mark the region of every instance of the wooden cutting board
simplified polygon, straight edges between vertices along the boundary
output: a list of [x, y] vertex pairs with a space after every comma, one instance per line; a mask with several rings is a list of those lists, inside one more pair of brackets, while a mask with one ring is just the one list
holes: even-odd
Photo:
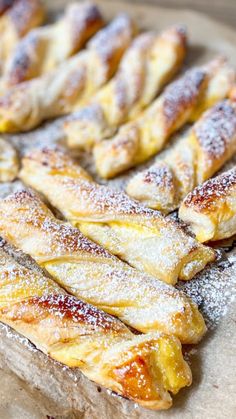
[[[235, 396], [236, 386], [235, 371], [236, 363], [234, 354], [236, 345], [235, 326], [235, 305], [230, 302], [236, 274], [236, 251], [233, 247], [227, 254], [229, 260], [209, 269], [193, 280], [187, 290], [201, 305], [202, 310], [212, 329], [200, 345], [191, 349], [188, 355], [193, 374], [193, 384], [191, 388], [182, 390], [174, 399], [174, 407], [167, 412], [152, 412], [135, 405], [131, 402], [115, 395], [89, 381], [78, 371], [72, 371], [49, 359], [26, 340], [0, 323], [0, 365], [1, 369], [0, 404], [0, 419], [32, 419], [53, 418], [70, 419], [75, 418], [98, 419], [155, 419], [173, 418], [190, 419], [220, 419], [236, 417], [236, 403]], [[159, 30], [173, 23], [185, 23], [189, 31], [190, 47], [186, 65], [193, 65], [205, 61], [219, 53], [225, 54], [236, 67], [236, 34], [233, 30], [215, 22], [200, 14], [184, 10], [167, 9], [135, 3], [112, 1], [98, 1], [108, 20], [120, 11], [127, 11], [137, 19], [142, 28]], [[61, 141], [60, 122], [51, 122], [30, 133], [6, 137], [21, 151], [32, 146]], [[64, 0], [45, 1], [53, 16], [59, 13], [68, 2]], [[18, 187], [18, 182], [0, 185], [0, 197]], [[120, 186], [120, 181], [115, 180], [109, 183]], [[80, 163], [85, 163], [84, 156]]]

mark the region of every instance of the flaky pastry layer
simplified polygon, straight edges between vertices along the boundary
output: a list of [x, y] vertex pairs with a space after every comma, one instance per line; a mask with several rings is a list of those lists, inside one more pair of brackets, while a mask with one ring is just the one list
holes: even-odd
[[190, 192], [198, 185], [208, 179], [222, 167], [226, 161], [232, 157], [236, 150], [236, 104], [230, 101], [226, 100], [219, 103], [204, 113], [200, 119], [193, 126], [190, 130], [177, 140], [175, 144], [164, 152], [147, 170], [140, 172], [131, 179], [127, 186], [127, 193], [131, 196], [143, 202], [150, 207], [166, 212], [170, 212], [179, 207], [182, 201], [186, 196]]
[[186, 53], [186, 32], [181, 26], [174, 26], [164, 31], [160, 34], [150, 33], [144, 33], [135, 39], [121, 61], [118, 71], [112, 80], [107, 84], [93, 97], [88, 105], [77, 112], [65, 122], [64, 129], [68, 144], [71, 148], [89, 149], [93, 148], [95, 144], [107, 137], [113, 135], [118, 127], [127, 120], [132, 119], [153, 100], [162, 87], [175, 75], [183, 63]]
[[26, 35], [31, 29], [39, 25], [43, 22], [45, 15], [43, 4], [40, 0], [17, 0], [12, 3], [0, 17], [0, 40], [1, 38], [0, 47], [0, 71], [2, 74], [10, 56], [20, 39]]
[[9, 89], [0, 99], [0, 132], [9, 132], [26, 131], [40, 124], [43, 120], [66, 114], [76, 109], [87, 101], [103, 84], [109, 80], [116, 70], [120, 60], [123, 54], [129, 45], [136, 32], [136, 28], [133, 21], [125, 14], [120, 14], [108, 25], [97, 33], [89, 42], [87, 48], [64, 62], [54, 70], [35, 79], [24, 82]]
[[189, 367], [182, 357], [181, 345], [177, 338], [159, 333], [146, 335], [135, 335], [118, 320], [110, 316], [90, 305], [66, 293], [51, 280], [20, 265], [2, 250], [0, 252], [0, 320], [10, 326], [33, 342], [36, 347], [54, 359], [70, 367], [79, 368], [90, 379], [148, 408], [155, 409], [166, 409], [171, 406], [172, 400], [169, 391], [175, 394], [183, 387], [191, 384], [191, 372]]
[[191, 121], [196, 118], [206, 109], [227, 96], [231, 88], [235, 78], [235, 72], [221, 57], [204, 66], [191, 69], [176, 81], [172, 82], [164, 91], [142, 114], [132, 121], [123, 125], [115, 136], [109, 139], [104, 140], [95, 146], [94, 151], [94, 158], [97, 171], [102, 178], [110, 178], [124, 171], [145, 161], [162, 150], [170, 138], [170, 136], [186, 123]]
[[193, 343], [199, 341], [206, 329], [204, 321], [195, 304], [182, 293], [167, 285], [145, 274], [135, 270], [110, 254], [106, 250], [92, 242], [82, 235], [79, 230], [55, 218], [51, 212], [37, 196], [26, 191], [22, 191], [11, 196], [0, 202], [0, 234], [11, 243], [33, 257], [41, 267], [47, 270], [56, 281], [67, 291], [107, 312], [116, 316], [129, 325], [142, 332], [149, 332], [164, 331], [169, 334], [174, 334], [180, 338], [182, 342]]
[[104, 22], [99, 10], [97, 6], [91, 3], [73, 3], [66, 7], [64, 16], [55, 23], [32, 30], [16, 46], [3, 75], [2, 88], [8, 87], [39, 76], [51, 70], [82, 48], [88, 39], [98, 31], [103, 26]]
[[79, 167], [64, 151], [52, 149], [34, 150], [23, 159], [23, 166], [20, 176], [23, 181], [45, 195], [49, 201], [63, 213], [64, 217], [81, 230], [84, 234], [136, 268], [154, 276], [168, 283], [175, 284], [178, 278], [186, 280], [190, 279], [210, 261], [214, 260], [215, 255], [213, 250], [200, 244], [182, 230], [178, 224], [166, 218], [160, 214], [143, 206], [123, 193], [95, 183], [86, 172]]

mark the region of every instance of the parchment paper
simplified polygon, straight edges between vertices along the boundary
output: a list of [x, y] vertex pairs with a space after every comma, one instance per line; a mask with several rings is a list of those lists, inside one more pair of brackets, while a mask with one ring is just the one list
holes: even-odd
[[[179, 284], [198, 302], [209, 327], [209, 332], [200, 345], [183, 349], [191, 365], [193, 376], [193, 384], [191, 388], [182, 390], [174, 399], [173, 408], [166, 412], [153, 412], [140, 408], [133, 403], [115, 395], [89, 381], [78, 371], [72, 371], [51, 360], [39, 351], [25, 339], [0, 323], [0, 419], [40, 419], [45, 418], [70, 419], [75, 418], [98, 419], [132, 419], [136, 418], [153, 419], [165, 419], [174, 418], [193, 419], [212, 418], [219, 419], [236, 417], [236, 382], [235, 373], [236, 369], [235, 350], [236, 346], [235, 323], [235, 303], [231, 302], [235, 286], [236, 270], [236, 253], [233, 241], [224, 244], [226, 253], [219, 251], [219, 261], [204, 271], [195, 279], [187, 284]], [[208, 18], [196, 13], [184, 11], [110, 1], [98, 1], [108, 19], [120, 11], [126, 10], [137, 18], [143, 28], [161, 29], [173, 23], [186, 23], [191, 41], [186, 66], [206, 61], [219, 53], [225, 54], [236, 67], [236, 34], [233, 30], [212, 21]], [[31, 133], [20, 135], [6, 136], [18, 149], [20, 153], [24, 153], [25, 149], [39, 145], [57, 142], [63, 143], [60, 127], [61, 119], [47, 124]], [[62, 7], [69, 2], [61, 0], [46, 2], [50, 8], [53, 17]], [[18, 181], [13, 184], [0, 185], [0, 196], [6, 195], [13, 190], [22, 187]], [[93, 172], [90, 158], [85, 155], [78, 155], [79, 162]], [[34, 270], [35, 266], [30, 259], [22, 258], [21, 252], [14, 255]], [[116, 187], [122, 187], [127, 175], [109, 183]]]

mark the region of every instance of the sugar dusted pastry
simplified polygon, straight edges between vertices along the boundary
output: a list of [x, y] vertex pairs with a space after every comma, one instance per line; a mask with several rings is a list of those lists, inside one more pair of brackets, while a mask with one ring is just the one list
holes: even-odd
[[181, 350], [181, 345], [177, 338], [160, 333], [141, 335], [135, 335], [121, 322], [90, 305], [68, 294], [48, 278], [32, 271], [20, 265], [0, 249], [0, 320], [31, 340], [37, 348], [54, 359], [72, 368], [80, 368], [84, 375], [98, 384], [102, 385], [150, 409], [168, 409], [173, 402], [169, 392], [176, 394], [182, 387], [191, 385], [191, 372], [188, 364], [184, 361]]
[[19, 167], [19, 163], [17, 153], [13, 146], [8, 142], [0, 137], [0, 182], [4, 182], [11, 181], [15, 179], [18, 173]]
[[121, 192], [96, 184], [85, 171], [80, 168], [71, 158], [62, 151], [50, 149], [33, 151], [23, 159], [23, 165], [20, 176], [24, 182], [44, 194], [54, 207], [58, 208], [66, 218], [92, 240], [98, 243], [136, 268], [154, 276], [168, 283], [175, 284], [178, 278], [185, 280], [191, 279], [196, 273], [203, 269], [208, 262], [214, 260], [215, 255], [213, 250], [200, 244], [181, 229], [178, 224], [166, 218], [159, 213], [144, 207]]
[[65, 289], [70, 293], [121, 319], [125, 323], [142, 332], [153, 332], [160, 331], [177, 336], [184, 343], [195, 343], [200, 340], [206, 329], [204, 321], [195, 304], [182, 293], [170, 286], [132, 268], [110, 254], [105, 250], [83, 236], [78, 229], [71, 227], [67, 223], [57, 220], [46, 206], [37, 196], [25, 191], [21, 191], [0, 202], [0, 231], [2, 236], [16, 246], [32, 256], [40, 266], [47, 270], [54, 279]]
[[114, 73], [123, 54], [128, 47], [136, 31], [133, 21], [125, 14], [120, 14], [106, 27], [100, 31], [89, 41], [88, 46], [85, 50], [80, 52], [63, 63], [54, 70], [33, 80], [27, 81], [11, 88], [0, 99], [0, 132], [26, 131], [40, 124], [43, 120], [62, 115], [70, 112], [86, 102]]
[[236, 234], [236, 166], [234, 168], [214, 178], [207, 181], [190, 192], [184, 200], [179, 209], [179, 217], [188, 224], [200, 242], [221, 240], [232, 236]]
[[[19, 40], [29, 32], [33, 28], [39, 25], [43, 22], [44, 18], [44, 9], [42, 4], [40, 0], [17, 0], [13, 2], [12, 1], [10, 6], [2, 16], [0, 16], [0, 40], [1, 38], [0, 47], [0, 71], [2, 72], [6, 64], [9, 57]], [[2, 6], [2, 10], [4, 9]]]
[[66, 10], [63, 17], [53, 24], [41, 27], [33, 30], [18, 43], [10, 59], [3, 77], [3, 85], [8, 86], [20, 83], [50, 71], [83, 47], [86, 41], [102, 27], [104, 23], [103, 19], [97, 6], [91, 3], [73, 3], [67, 6]]
[[230, 100], [235, 101], [236, 101], [236, 85], [234, 86], [233, 87], [230, 92], [229, 96]]
[[116, 135], [112, 138], [103, 141], [96, 145], [94, 149], [94, 153], [96, 168], [101, 177], [110, 178], [146, 160], [157, 153], [162, 150], [172, 134], [185, 124], [198, 117], [201, 112], [226, 96], [229, 92], [234, 80], [234, 71], [221, 57], [200, 68], [194, 68], [188, 71], [176, 81], [172, 82], [156, 100], [142, 114], [132, 121], [122, 126]]
[[191, 129], [178, 140], [174, 146], [166, 150], [149, 169], [140, 172], [131, 179], [127, 186], [127, 193], [131, 196], [143, 202], [148, 206], [165, 212], [169, 212], [179, 207], [179, 206], [188, 193], [192, 191], [194, 187], [208, 179], [218, 171], [224, 164], [229, 159], [233, 156], [236, 150], [236, 104], [226, 100], [219, 103], [203, 114], [199, 121], [195, 123]]
[[144, 33], [135, 39], [121, 61], [119, 69], [117, 73], [112, 80], [99, 91], [91, 101], [89, 105], [75, 113], [65, 124], [64, 130], [68, 143], [69, 147], [78, 147], [84, 149], [91, 149], [98, 142], [107, 137], [112, 135], [119, 126], [128, 119], [133, 118], [154, 99], [156, 95], [160, 90], [180, 68], [186, 53], [186, 34], [184, 29], [178, 26], [174, 26], [164, 31], [160, 34], [150, 33]]

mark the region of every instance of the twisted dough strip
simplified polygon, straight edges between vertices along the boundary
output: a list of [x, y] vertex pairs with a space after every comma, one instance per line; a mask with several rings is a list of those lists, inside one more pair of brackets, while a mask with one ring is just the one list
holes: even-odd
[[18, 173], [19, 167], [19, 162], [16, 150], [15, 149], [10, 143], [5, 140], [1, 138], [0, 139], [0, 182], [4, 182], [11, 181], [15, 179]]
[[45, 14], [43, 6], [40, 0], [15, 0], [9, 8], [0, 18], [0, 71], [3, 71], [8, 59], [19, 40], [21, 38], [27, 34], [31, 29], [39, 25], [43, 22]]
[[40, 124], [43, 120], [65, 114], [75, 109], [87, 100], [96, 91], [113, 75], [123, 54], [129, 45], [136, 31], [133, 21], [126, 14], [121, 14], [106, 27], [97, 33], [88, 44], [88, 48], [67, 60], [56, 69], [40, 77], [33, 80], [27, 81], [11, 88], [5, 95], [0, 98], [0, 132], [26, 131]]
[[129, 325], [144, 333], [160, 331], [178, 336], [183, 343], [195, 343], [200, 340], [206, 329], [204, 321], [195, 304], [182, 293], [172, 287], [145, 274], [139, 272], [128, 266], [99, 246], [85, 238], [78, 230], [61, 221], [57, 220], [46, 206], [38, 197], [23, 190], [0, 202], [0, 232], [10, 242], [29, 254], [67, 291], [107, 312], [116, 316]]
[[60, 20], [53, 24], [41, 27], [33, 30], [18, 43], [10, 59], [4, 74], [3, 84], [5, 88], [39, 76], [53, 69], [59, 64], [82, 48], [86, 41], [102, 27], [104, 23], [103, 19], [97, 6], [91, 3], [74, 3], [67, 6], [65, 14]]
[[195, 234], [198, 240], [202, 242], [211, 240], [212, 241], [224, 239], [233, 236], [236, 232], [236, 166], [234, 168], [214, 178], [207, 181], [193, 190], [193, 192], [189, 193], [181, 205], [179, 211], [179, 217], [184, 221], [189, 224], [192, 230]]
[[177, 208], [188, 193], [193, 190], [195, 186], [203, 182], [209, 178], [220, 169], [227, 160], [232, 157], [236, 150], [236, 104], [226, 100], [220, 102], [208, 111], [206, 111], [196, 124], [195, 123], [188, 133], [183, 135], [174, 146], [169, 148], [150, 168], [137, 174], [128, 184], [127, 189], [127, 193], [131, 196], [143, 202], [150, 207], [166, 212], [170, 212]]
[[185, 280], [191, 279], [196, 273], [203, 269], [208, 262], [214, 260], [215, 255], [213, 250], [199, 244], [191, 237], [186, 235], [177, 223], [165, 218], [160, 214], [149, 209], [132, 200], [126, 195], [119, 191], [115, 191], [107, 187], [96, 184], [71, 158], [61, 151], [50, 149], [35, 150], [23, 159], [23, 167], [20, 175], [23, 181], [45, 195], [50, 202], [63, 213], [66, 219], [79, 228], [84, 234], [136, 268], [154, 276], [168, 283], [175, 284], [178, 278]]
[[147, 108], [141, 116], [122, 127], [116, 136], [109, 140], [105, 140], [96, 145], [94, 149], [95, 162], [98, 173], [105, 178], [110, 178], [125, 170], [146, 160], [161, 150], [169, 139], [172, 134], [187, 122], [199, 117], [200, 113], [213, 104], [227, 95], [230, 89], [234, 79], [234, 72], [221, 57], [200, 68], [194, 68], [188, 71], [179, 79], [170, 84], [164, 91], [162, 95], [157, 98], [151, 106]]
[[91, 149], [98, 142], [107, 137], [112, 135], [118, 127], [128, 119], [134, 118], [137, 114], [151, 102], [159, 91], [173, 76], [178, 71], [182, 64], [186, 53], [186, 34], [184, 28], [175, 26], [167, 29], [159, 35], [152, 33], [145, 33], [136, 38], [128, 49], [121, 62], [118, 72], [110, 82], [97, 93], [88, 106], [80, 110], [65, 122], [64, 129], [70, 147], [78, 147], [84, 149]]
[[168, 391], [176, 393], [183, 387], [191, 384], [191, 372], [181, 353], [181, 345], [177, 338], [159, 333], [136, 336], [119, 321], [90, 305], [67, 294], [49, 279], [22, 266], [0, 249], [0, 320], [28, 338], [41, 350], [56, 360], [70, 367], [78, 367], [90, 379], [148, 408], [155, 409], [167, 409], [172, 405], [172, 399]]

